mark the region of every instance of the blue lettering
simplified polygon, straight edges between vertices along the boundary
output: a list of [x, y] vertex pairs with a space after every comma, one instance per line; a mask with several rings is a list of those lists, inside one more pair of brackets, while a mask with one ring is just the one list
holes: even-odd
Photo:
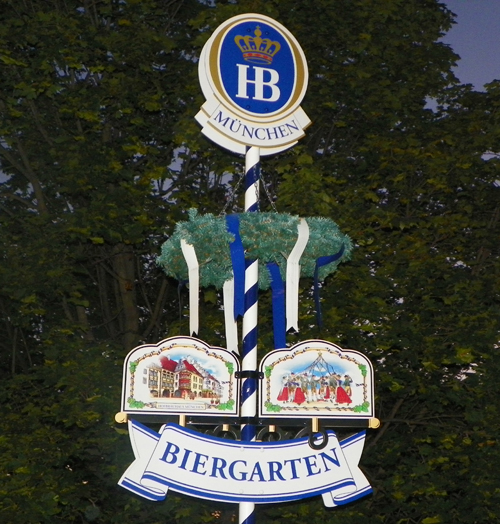
[[[318, 469], [317, 470], [316, 457], [313, 455], [309, 456], [304, 457], [304, 461], [305, 461], [308, 474], [307, 476], [311, 476], [319, 474], [322, 471]], [[316, 468], [316, 471], [313, 471], [313, 467]]]
[[191, 450], [187, 449], [184, 450], [184, 455], [180, 466], [178, 467], [181, 469], [186, 469], [186, 464], [188, 460], [190, 453], [191, 455]]
[[[270, 140], [279, 138], [278, 137], [277, 130], [276, 126], [275, 128], [269, 128], [267, 129], [268, 139]], [[272, 136], [273, 134], [274, 136], [274, 137]]]
[[[242, 124], [241, 123], [239, 120], [235, 120], [233, 119], [229, 127], [231, 132], [236, 133], [238, 132]], [[234, 123], [238, 123], [238, 127], [237, 129], [233, 129], [233, 124], [236, 124]]]
[[249, 480], [250, 482], [253, 481], [253, 478], [256, 474], [259, 478], [259, 481], [264, 482], [265, 482], [265, 479], [263, 475], [261, 467], [259, 462], [257, 462], [254, 467], [250, 476]]
[[226, 117], [224, 120], [222, 117], [222, 111], [219, 111], [218, 115], [214, 118], [215, 121], [222, 124], [222, 126], [224, 126], [225, 127], [227, 123], [230, 119], [230, 117]]
[[286, 132], [286, 129], [284, 125], [279, 125], [277, 129], [280, 131], [281, 135], [282, 138], [289, 135], [291, 133]]
[[[291, 122], [295, 125], [293, 125], [290, 123], [286, 123], [286, 125], [289, 131], [292, 129], [298, 131], [299, 131], [299, 127], [298, 126], [293, 119]], [[290, 132], [293, 133], [293, 131]]]
[[335, 466], [340, 467], [340, 463], [337, 457], [336, 450], [336, 448], [332, 448], [331, 450], [333, 453], [335, 458], [329, 456], [325, 453], [321, 451], [320, 455], [323, 461], [324, 466], [326, 471], [330, 471], [326, 462], [326, 460], [327, 460], [335, 465]]
[[233, 462], [232, 462], [229, 467], [229, 474], [234, 480], [239, 481], [245, 481], [247, 477], [247, 472], [243, 471], [239, 473], [239, 477], [234, 476], [236, 475], [234, 470], [237, 463], [241, 463], [245, 466], [247, 465], [246, 461], [241, 460], [237, 460]]
[[206, 459], [210, 458], [206, 455], [195, 452], [196, 457], [193, 466], [194, 467], [190, 470], [192, 473], [196, 473], [201, 475], [205, 475], [207, 471], [198, 471], [198, 469], [201, 465], [201, 467], [205, 466], [206, 462], [206, 460], [202, 461], [202, 458]]
[[275, 481], [274, 475], [275, 476], [276, 475], [280, 480], [285, 481], [285, 478], [282, 476], [281, 471], [283, 467], [283, 466], [280, 462], [276, 462], [272, 461], [268, 463], [269, 465], [269, 481]]
[[265, 132], [264, 128], [254, 128], [255, 137], [259, 140], [265, 140], [265, 136], [258, 136], [258, 132], [261, 131]]
[[[210, 475], [212, 477], [217, 477], [217, 473], [215, 472], [219, 471], [220, 477], [227, 480], [227, 478], [223, 470], [227, 466], [227, 462], [222, 458], [217, 457], [213, 457], [213, 461], [212, 472]], [[220, 461], [221, 465], [218, 465]]]
[[301, 459], [299, 458], [297, 459], [285, 460], [284, 462], [285, 466], [287, 463], [290, 463], [291, 468], [292, 472], [292, 479], [296, 479], [299, 478], [296, 471], [296, 467], [295, 462], [301, 462]]
[[246, 125], [243, 125], [243, 130], [242, 135], [244, 138], [246, 134], [247, 134], [249, 138], [253, 138], [253, 136], [254, 128], [249, 129]]
[[[161, 459], [160, 460], [165, 462], [168, 464], [172, 464], [176, 463], [177, 459], [177, 455], [181, 449], [176, 445], [175, 444], [168, 442], [163, 455]], [[171, 459], [167, 461], [167, 457], [171, 454]]]

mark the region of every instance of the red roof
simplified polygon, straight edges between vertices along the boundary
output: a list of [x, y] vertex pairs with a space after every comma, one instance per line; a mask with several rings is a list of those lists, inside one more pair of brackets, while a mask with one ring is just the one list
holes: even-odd
[[185, 369], [191, 372], [196, 374], [201, 377], [202, 376], [198, 370], [191, 364], [187, 361], [185, 360], [183, 361], [182, 361], [185, 367]]
[[177, 365], [177, 362], [168, 358], [169, 357], [162, 357], [161, 356], [160, 361], [162, 368], [169, 371], [174, 372]]

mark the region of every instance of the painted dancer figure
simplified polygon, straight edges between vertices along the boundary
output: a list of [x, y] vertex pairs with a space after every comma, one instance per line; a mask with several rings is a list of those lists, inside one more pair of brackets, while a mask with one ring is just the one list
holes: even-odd
[[352, 390], [351, 385], [353, 381], [351, 377], [350, 376], [346, 374], [344, 377], [343, 386], [345, 390], [347, 395], [350, 397], [352, 396]]
[[282, 384], [279, 395], [278, 394], [277, 400], [281, 402], [288, 402], [289, 398], [289, 376], [285, 374], [282, 378]]
[[312, 402], [313, 400], [313, 382], [312, 378], [309, 374], [305, 373], [304, 376], [305, 387], [306, 389], [307, 402]]
[[341, 375], [336, 374], [335, 377], [337, 380], [338, 385], [336, 391], [336, 402], [340, 404], [350, 404], [352, 401], [341, 384], [342, 384], [342, 379]]
[[302, 376], [296, 377], [299, 381], [296, 388], [293, 402], [300, 405], [306, 401], [306, 397], [305, 396], [304, 391], [307, 391], [307, 379]]
[[330, 373], [329, 377], [328, 378], [329, 398], [330, 402], [335, 402], [336, 400], [336, 395], [338, 383], [335, 373]]
[[289, 401], [292, 402], [294, 401], [295, 394], [298, 383], [294, 372], [292, 372], [289, 377], [288, 388], [288, 393]]
[[325, 400], [325, 401], [329, 400], [329, 390], [327, 378], [326, 376], [322, 376], [320, 380], [321, 385], [320, 394], [320, 400]]
[[321, 379], [319, 376], [315, 375], [312, 377], [313, 383], [313, 400], [316, 401], [320, 400], [322, 398], [321, 395]]

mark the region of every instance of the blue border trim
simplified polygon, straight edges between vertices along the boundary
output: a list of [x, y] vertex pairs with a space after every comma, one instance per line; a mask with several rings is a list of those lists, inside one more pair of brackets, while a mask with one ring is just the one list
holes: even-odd
[[160, 438], [160, 434], [151, 429], [137, 421], [132, 419], [131, 422], [135, 430], [143, 433], [156, 440], [158, 442]]
[[161, 501], [166, 498], [166, 494], [160, 494], [158, 490], [158, 495], [155, 494], [155, 492], [149, 490], [143, 486], [127, 478], [125, 478], [118, 484], [122, 487], [140, 496], [149, 500], [156, 501]]
[[225, 502], [243, 502], [266, 503], [284, 502], [298, 500], [337, 490], [347, 486], [355, 486], [353, 479], [343, 479], [331, 484], [305, 491], [295, 492], [289, 492], [277, 495], [276, 494], [264, 495], [234, 495], [213, 490], [201, 489], [197, 489], [188, 484], [183, 484], [152, 472], [145, 472], [143, 478], [165, 486], [180, 493], [200, 498]]

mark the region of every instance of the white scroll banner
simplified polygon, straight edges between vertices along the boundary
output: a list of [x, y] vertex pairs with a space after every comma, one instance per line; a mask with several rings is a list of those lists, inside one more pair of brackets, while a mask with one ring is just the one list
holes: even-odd
[[227, 349], [236, 353], [239, 354], [238, 343], [237, 322], [234, 317], [234, 277], [233, 279], [226, 281], [223, 286], [223, 294], [224, 314], [225, 322], [226, 344]]
[[181, 249], [188, 267], [189, 289], [189, 304], [190, 314], [189, 312], [190, 335], [197, 334], [199, 329], [199, 265], [194, 247], [183, 239], [181, 239]]
[[[340, 495], [329, 492], [322, 494], [323, 501], [326, 507], [336, 507], [361, 498], [369, 494], [373, 491], [365, 476], [359, 468], [354, 468], [352, 471], [354, 480], [358, 489], [355, 494]], [[363, 449], [365, 432], [362, 432], [342, 441], [341, 444], [344, 453], [349, 455], [349, 461], [355, 464], [359, 463]]]
[[132, 420], [128, 420], [128, 427], [131, 444], [134, 454], [135, 460], [129, 467], [118, 483], [122, 487], [140, 496], [149, 500], [156, 501], [164, 500], [167, 492], [165, 488], [161, 490], [155, 490], [142, 486], [139, 479], [142, 477], [143, 472], [149, 461], [150, 457], [150, 450], [157, 445], [161, 435]]
[[232, 441], [204, 435], [173, 424], [165, 425], [161, 434], [157, 434], [135, 421], [129, 421], [130, 438], [137, 450], [135, 462], [130, 466], [120, 480], [118, 485], [150, 500], [161, 500], [166, 497], [168, 489], [199, 498], [227, 502], [273, 503], [297, 500], [321, 494], [327, 506], [342, 505], [372, 492], [370, 485], [358, 466], [364, 443], [365, 431], [339, 442], [334, 432], [328, 431], [328, 443], [323, 449], [317, 450], [310, 448], [307, 438], [277, 442], [248, 442]]
[[274, 154], [289, 148], [297, 143], [305, 134], [304, 129], [310, 125], [311, 121], [301, 107], [297, 107], [294, 112], [271, 122], [263, 122], [257, 119], [257, 121], [243, 118], [234, 113], [231, 108], [221, 104], [214, 95], [207, 92], [207, 99], [195, 117], [198, 122], [202, 127], [202, 133], [216, 143], [236, 153], [245, 154], [247, 146], [255, 146], [261, 149], [261, 156]]
[[309, 228], [306, 220], [302, 217], [297, 228], [298, 232], [297, 240], [294, 247], [290, 253], [287, 260], [286, 275], [286, 331], [292, 328], [298, 331], [298, 300], [300, 273], [300, 259], [303, 253], [309, 239]]

